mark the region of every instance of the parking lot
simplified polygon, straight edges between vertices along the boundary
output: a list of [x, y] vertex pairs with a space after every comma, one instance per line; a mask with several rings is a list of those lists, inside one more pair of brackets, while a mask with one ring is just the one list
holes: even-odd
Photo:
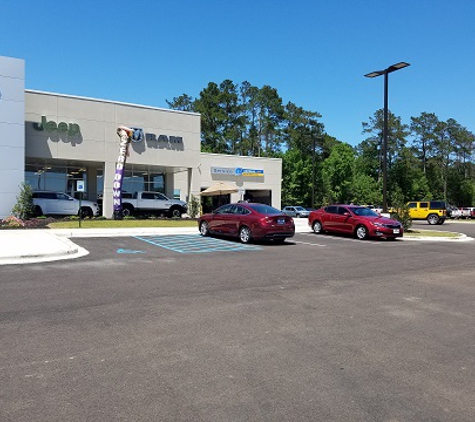
[[[0, 420], [11, 421], [334, 421], [473, 421], [475, 388], [475, 299], [474, 264], [475, 242], [399, 241], [358, 241], [350, 237], [301, 233], [281, 245], [268, 244], [244, 245], [234, 241], [193, 236], [160, 238], [149, 236], [73, 240], [90, 251], [88, 256], [72, 261], [3, 267], [0, 279], [0, 334], [2, 341]], [[437, 230], [462, 231], [474, 237], [475, 224], [448, 222]]]

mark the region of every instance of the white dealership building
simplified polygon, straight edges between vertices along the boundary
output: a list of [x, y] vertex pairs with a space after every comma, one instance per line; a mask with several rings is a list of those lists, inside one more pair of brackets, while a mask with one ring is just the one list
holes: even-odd
[[133, 192], [143, 190], [162, 192], [169, 197], [189, 201], [192, 195], [198, 198], [201, 191], [221, 180], [234, 185], [239, 191], [225, 198], [228, 202], [244, 199], [266, 203], [280, 209], [281, 197], [282, 161], [278, 159], [202, 153], [200, 149], [200, 114], [125, 103], [25, 89], [25, 62], [21, 59], [0, 56], [0, 219], [8, 216], [16, 202], [23, 182], [27, 182], [36, 190], [52, 190], [65, 192], [78, 197], [77, 186], [86, 187], [82, 198], [90, 200], [102, 199], [104, 216], [112, 217], [113, 188], [114, 176], [119, 150], [118, 126], [126, 126], [140, 129], [144, 136], [130, 143], [124, 174], [123, 192]]

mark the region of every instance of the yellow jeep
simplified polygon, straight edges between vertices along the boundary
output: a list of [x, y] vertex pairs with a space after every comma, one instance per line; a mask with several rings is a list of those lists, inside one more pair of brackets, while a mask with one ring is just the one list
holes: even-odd
[[447, 206], [446, 202], [442, 201], [412, 201], [407, 203], [409, 211], [410, 218], [414, 220], [427, 220], [429, 224], [433, 225], [438, 224], [443, 224], [446, 219]]

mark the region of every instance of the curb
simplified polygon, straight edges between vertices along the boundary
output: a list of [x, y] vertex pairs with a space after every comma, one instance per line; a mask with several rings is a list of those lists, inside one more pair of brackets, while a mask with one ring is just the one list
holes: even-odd
[[118, 237], [135, 236], [151, 234], [171, 235], [174, 234], [199, 234], [197, 227], [169, 228], [165, 227], [163, 228], [136, 228], [114, 229], [104, 228], [106, 229], [50, 229], [51, 233], [61, 238], [72, 238], [76, 237], [80, 238], [103, 237]]
[[407, 236], [409, 237], [403, 237], [403, 240], [414, 241], [427, 241], [448, 242], [452, 242], [456, 241], [465, 242], [473, 241], [475, 239], [461, 233], [456, 233], [460, 236], [451, 238], [447, 237], [413, 237]]

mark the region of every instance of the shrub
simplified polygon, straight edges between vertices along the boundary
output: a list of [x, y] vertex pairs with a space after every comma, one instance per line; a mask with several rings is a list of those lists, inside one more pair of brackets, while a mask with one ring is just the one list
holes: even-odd
[[45, 228], [52, 222], [56, 221], [54, 218], [50, 217], [41, 216], [41, 217], [34, 218], [26, 220], [23, 221], [24, 225], [24, 228]]
[[18, 218], [15, 216], [9, 216], [2, 220], [1, 219], [1, 223], [2, 227], [9, 228], [18, 228], [23, 227], [25, 226], [22, 220]]
[[22, 220], [28, 219], [33, 217], [35, 212], [35, 208], [32, 196], [33, 192], [31, 187], [28, 183], [22, 182], [20, 186], [20, 192], [17, 198], [17, 202], [12, 210], [12, 214]]
[[193, 195], [192, 194], [188, 204], [188, 214], [191, 218], [195, 218], [199, 215], [200, 211], [200, 202], [198, 198], [197, 198]]
[[402, 225], [405, 231], [409, 230], [412, 226], [412, 220], [410, 216], [409, 209], [405, 202], [401, 189], [398, 186], [393, 193], [393, 209], [390, 215], [392, 219], [393, 218], [399, 221]]
[[35, 218], [24, 220], [22, 220], [14, 216], [10, 216], [0, 221], [0, 229], [18, 229], [22, 228], [26, 229], [43, 228], [47, 228], [48, 224], [57, 220], [51, 217], [43, 217]]

